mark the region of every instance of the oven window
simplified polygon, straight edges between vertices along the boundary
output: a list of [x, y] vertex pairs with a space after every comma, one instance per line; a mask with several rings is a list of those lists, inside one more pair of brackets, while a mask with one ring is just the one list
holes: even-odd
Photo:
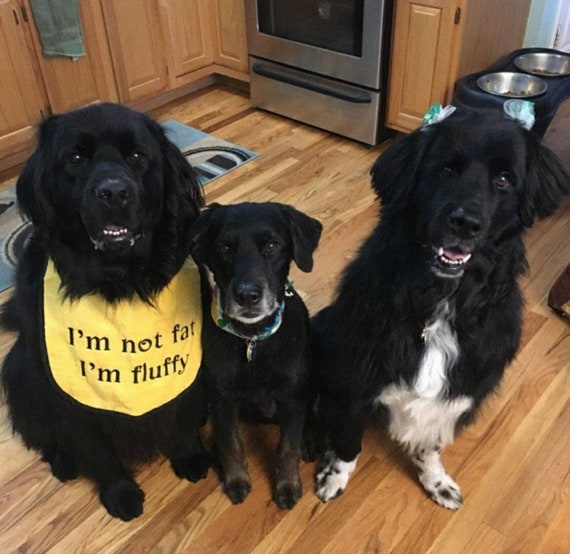
[[272, 35], [282, 38], [360, 57], [362, 53], [363, 14], [364, 0], [257, 0], [259, 30], [263, 33]]

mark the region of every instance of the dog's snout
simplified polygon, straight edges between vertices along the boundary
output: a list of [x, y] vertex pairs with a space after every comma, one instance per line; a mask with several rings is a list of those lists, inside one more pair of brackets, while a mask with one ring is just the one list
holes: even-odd
[[451, 229], [459, 236], [463, 238], [473, 238], [480, 234], [483, 227], [483, 222], [481, 217], [473, 212], [467, 212], [464, 208], [460, 207], [453, 210], [448, 217], [448, 223]]
[[128, 204], [132, 196], [133, 192], [132, 186], [127, 182], [117, 179], [106, 179], [98, 184], [95, 189], [95, 194], [98, 200], [99, 200], [110, 206], [124, 206]]
[[243, 306], [252, 306], [258, 304], [262, 297], [262, 290], [260, 286], [256, 284], [250, 283], [240, 283], [236, 288], [235, 293], [235, 297], [239, 304]]

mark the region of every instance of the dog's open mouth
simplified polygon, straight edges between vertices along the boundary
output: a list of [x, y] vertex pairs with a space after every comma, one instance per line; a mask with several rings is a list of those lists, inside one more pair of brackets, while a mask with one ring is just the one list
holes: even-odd
[[121, 249], [132, 247], [141, 236], [141, 234], [136, 234], [125, 227], [118, 226], [109, 224], [102, 229], [95, 237], [91, 237], [92, 242], [96, 250]]
[[442, 274], [446, 277], [454, 277], [462, 274], [465, 266], [472, 256], [471, 252], [459, 246], [450, 246], [446, 247], [440, 246], [438, 247], [433, 247], [434, 257], [434, 268], [438, 274]]

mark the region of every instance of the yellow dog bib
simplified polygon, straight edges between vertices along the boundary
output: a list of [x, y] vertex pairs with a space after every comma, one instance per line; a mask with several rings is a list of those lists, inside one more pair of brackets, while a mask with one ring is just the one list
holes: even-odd
[[73, 301], [64, 298], [61, 291], [61, 281], [52, 261], [48, 261], [44, 279], [43, 296], [43, 312], [46, 361], [54, 381], [61, 390], [81, 404], [94, 408], [136, 416], [144, 414], [169, 402], [186, 390], [196, 378], [202, 359], [201, 337], [202, 317], [199, 271], [193, 261], [189, 258], [180, 271], [159, 294], [152, 306], [137, 298], [112, 304], [105, 301], [100, 295], [92, 294]]

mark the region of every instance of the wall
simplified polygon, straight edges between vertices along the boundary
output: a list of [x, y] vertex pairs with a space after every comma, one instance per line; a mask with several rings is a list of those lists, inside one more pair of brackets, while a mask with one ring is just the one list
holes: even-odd
[[559, 31], [558, 40], [556, 46], [557, 49], [570, 53], [570, 0], [562, 0], [561, 5], [559, 23], [560, 33]]
[[561, 11], [562, 4], [569, 4], [561, 0], [532, 0], [523, 47], [544, 47], [553, 48], [556, 33], [556, 29]]

